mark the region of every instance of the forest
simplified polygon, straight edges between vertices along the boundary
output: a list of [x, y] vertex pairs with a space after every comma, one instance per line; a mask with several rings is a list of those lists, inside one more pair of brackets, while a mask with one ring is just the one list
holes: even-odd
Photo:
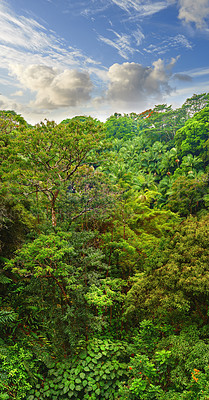
[[89, 116], [77, 116], [58, 123], [46, 120], [33, 126], [14, 111], [0, 111], [0, 317], [0, 400], [7, 400], [183, 400], [209, 400], [209, 93], [191, 96], [178, 110], [163, 103], [141, 113], [120, 114], [116, 113], [103, 122]]

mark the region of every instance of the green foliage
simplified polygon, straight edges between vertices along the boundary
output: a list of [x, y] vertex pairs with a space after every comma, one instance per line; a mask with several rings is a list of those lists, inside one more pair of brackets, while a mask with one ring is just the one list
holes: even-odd
[[114, 114], [114, 115], [107, 119], [106, 124], [105, 122], [106, 136], [109, 138], [115, 137], [116, 138], [126, 140], [133, 137], [136, 134], [137, 130], [137, 124], [135, 120], [127, 116], [123, 116], [120, 114]]
[[200, 111], [209, 105], [209, 94], [207, 93], [203, 93], [198, 95], [196, 94], [195, 94], [190, 98], [188, 98], [185, 102], [182, 107], [186, 112], [187, 116], [190, 118], [196, 113]]
[[198, 113], [194, 115], [194, 117], [187, 121], [185, 125], [176, 133], [175, 137], [175, 141], [179, 152], [181, 156], [185, 155], [190, 154], [198, 156], [200, 155], [203, 161], [207, 162], [207, 158], [204, 149], [204, 145], [208, 139], [209, 131], [209, 108], [207, 107]]
[[[142, 319], [147, 315], [152, 316], [166, 322], [172, 322], [172, 319], [177, 324], [190, 316], [195, 320], [199, 317], [202, 323], [207, 322], [208, 286], [208, 269], [207, 265], [208, 253], [208, 218], [204, 217], [199, 221], [195, 218], [190, 217], [180, 226], [176, 226], [176, 233], [171, 233], [169, 238], [163, 244], [161, 248], [157, 248], [147, 262], [148, 273], [143, 273], [136, 277], [136, 281], [127, 295], [127, 313], [129, 320], [132, 316]], [[151, 262], [152, 256], [154, 260]]]
[[1, 400], [8, 400], [12, 399], [19, 400], [26, 399], [30, 390], [34, 383], [37, 379], [37, 374], [32, 354], [16, 344], [14, 346], [6, 347], [1, 345], [0, 350], [0, 382]]
[[168, 193], [169, 194], [167, 203], [167, 207], [174, 212], [179, 212], [180, 215], [184, 217], [190, 214], [195, 214], [203, 208], [205, 207], [205, 197], [208, 193], [208, 176], [204, 174], [199, 175], [201, 176], [194, 177], [191, 170], [188, 176], [182, 175], [175, 180], [172, 185]]
[[46, 235], [42, 234], [38, 236], [38, 238], [33, 241], [22, 246], [22, 248], [17, 251], [17, 256], [13, 259], [6, 263], [6, 268], [11, 268], [13, 272], [18, 272], [19, 276], [24, 276], [31, 274], [36, 277], [43, 276], [47, 277], [54, 276], [56, 279], [60, 276], [64, 276], [71, 271], [71, 267], [65, 261], [73, 251], [73, 249], [69, 244], [70, 233], [60, 232], [55, 233], [57, 234], [50, 234]]
[[124, 362], [127, 356], [126, 348], [122, 342], [113, 342], [109, 340], [103, 340], [95, 339], [88, 342], [87, 346], [83, 345], [73, 357], [52, 365], [52, 367], [48, 370], [48, 374], [44, 381], [37, 384], [35, 388], [31, 390], [28, 400], [41, 400], [49, 398], [52, 399], [66, 399], [70, 398], [75, 399], [115, 399], [116, 394], [121, 381], [127, 376], [127, 364]]
[[98, 155], [92, 151], [100, 150], [102, 144], [101, 140], [103, 136], [103, 125], [90, 117], [83, 121], [72, 119], [66, 124], [57, 125], [53, 122], [42, 123], [31, 129], [26, 129], [18, 133], [7, 147], [6, 150], [7, 159], [2, 163], [2, 175], [6, 188], [9, 180], [9, 186], [13, 193], [24, 198], [33, 195], [38, 207], [40, 202], [51, 208], [51, 213], [52, 225], [56, 227], [56, 205], [61, 195], [65, 196], [70, 181], [73, 177], [78, 175], [80, 168], [82, 175], [85, 164], [96, 162]]
[[208, 376], [209, 354], [208, 336], [209, 301], [208, 250], [208, 207], [209, 203], [208, 180], [208, 137], [209, 94], [193, 95], [181, 108], [175, 110], [163, 103], [139, 114], [114, 114], [104, 124], [90, 117], [80, 116], [58, 123], [47, 121], [34, 127], [28, 125], [22, 117], [11, 111], [0, 111], [0, 147], [2, 157], [0, 167], [0, 248], [2, 252], [0, 276], [0, 379], [0, 398], [23, 400], [107, 399], [114, 400], [204, 400], [209, 398]]
[[14, 322], [17, 318], [17, 313], [13, 312], [15, 311], [7, 310], [0, 310], [0, 327], [9, 324], [10, 322]]
[[127, 386], [121, 386], [119, 393], [122, 399], [137, 399], [139, 398], [144, 400], [161, 399], [163, 392], [163, 387], [166, 382], [167, 375], [168, 371], [170, 365], [169, 360], [171, 352], [163, 350], [156, 352], [152, 362], [146, 355], [138, 354], [134, 357], [131, 357], [129, 368], [129, 378]]

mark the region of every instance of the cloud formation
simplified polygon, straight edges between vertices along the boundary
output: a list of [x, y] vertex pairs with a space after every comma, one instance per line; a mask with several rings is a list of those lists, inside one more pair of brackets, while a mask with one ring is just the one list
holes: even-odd
[[131, 36], [127, 34], [120, 34], [111, 29], [108, 30], [116, 36], [112, 39], [107, 38], [101, 35], [98, 36], [98, 39], [108, 45], [109, 45], [117, 50], [120, 56], [128, 60], [129, 56], [136, 52], [138, 52], [138, 49], [136, 49], [135, 45], [139, 46], [144, 38], [144, 35], [139, 28], [137, 30], [133, 32]]
[[[172, 68], [177, 59], [172, 59], [171, 63], [167, 64], [161, 59], [168, 52], [175, 55], [180, 54], [182, 49], [195, 51], [195, 35], [187, 40], [188, 29], [183, 27], [179, 31], [179, 19], [186, 24], [191, 24], [199, 29], [206, 28], [207, 19], [209, 15], [209, 0], [78, 0], [72, 3], [67, 0], [57, 16], [58, 28], [67, 7], [71, 21], [78, 17], [78, 23], [83, 24], [84, 17], [88, 19], [88, 28], [96, 32], [89, 43], [83, 39], [87, 31], [82, 30], [82, 25], [77, 26], [81, 34], [77, 43], [83, 47], [83, 51], [71, 46], [69, 31], [64, 39], [50, 29], [50, 25], [43, 25], [41, 13], [36, 22], [30, 15], [30, 6], [27, 14], [16, 14], [9, 6], [10, 1], [0, 0], [0, 17], [1, 31], [0, 46], [1, 92], [5, 94], [4, 98], [0, 96], [0, 105], [4, 108], [13, 108], [18, 112], [36, 113], [47, 112], [52, 115], [63, 113], [80, 113], [80, 110], [99, 110], [94, 106], [93, 99], [106, 108], [121, 104], [130, 109], [139, 104], [143, 107], [150, 101], [160, 101], [166, 93], [174, 96], [170, 83], [182, 86], [191, 80], [188, 71], [172, 75]], [[166, 31], [165, 19], [161, 18], [160, 12], [171, 6], [171, 11], [173, 24], [171, 30]], [[101, 42], [116, 49], [108, 54], [102, 49]], [[193, 78], [199, 78], [205, 74], [206, 69], [202, 71], [193, 71]], [[139, 64], [139, 53], [143, 55], [149, 67]], [[100, 62], [93, 60], [92, 55], [99, 58]], [[120, 65], [121, 56], [125, 62]], [[101, 44], [97, 49], [98, 38]], [[155, 15], [153, 25], [151, 16]], [[84, 53], [89, 51], [89, 57]], [[66, 32], [58, 29], [57, 32]], [[55, 5], [57, 0], [52, 0]], [[179, 32], [176, 36], [173, 32]]]
[[78, 49], [74, 48], [69, 45], [66, 49], [65, 40], [57, 36], [54, 32], [46, 30], [47, 29], [32, 18], [21, 16], [23, 15], [15, 15], [4, 0], [0, 1], [0, 24], [1, 28], [0, 49], [1, 58], [0, 59], [0, 67], [7, 68], [10, 63], [21, 63], [27, 65], [32, 64], [42, 64], [65, 68], [81, 66], [80, 64], [84, 65], [97, 64], [93, 59], [85, 55]]
[[109, 45], [117, 50], [120, 56], [126, 59], [130, 58], [129, 57], [129, 54], [134, 52], [134, 50], [131, 45], [131, 43], [130, 36], [126, 34], [118, 34], [117, 32], [113, 31], [111, 31], [115, 34], [116, 38], [112, 39], [114, 40], [105, 37], [101, 35], [98, 36], [98, 39], [104, 43], [108, 45]]
[[179, 10], [179, 14], [178, 18], [185, 21], [187, 23], [195, 23], [195, 24], [197, 28], [202, 28], [206, 26], [206, 20], [209, 16], [209, 0], [180, 0], [178, 1], [180, 9]]
[[144, 48], [144, 52], [149, 53], [151, 54], [156, 53], [160, 55], [164, 54], [172, 49], [178, 49], [183, 47], [189, 50], [192, 50], [192, 45], [188, 39], [183, 35], [179, 34], [173, 37], [168, 37], [165, 39], [162, 38], [160, 43], [156, 44], [151, 44]]
[[165, 93], [167, 94], [171, 92], [171, 88], [169, 84], [169, 80], [171, 76], [172, 69], [177, 60], [173, 58], [170, 63], [166, 65], [162, 59], [159, 59], [153, 63], [153, 67], [145, 67], [140, 64], [132, 62], [133, 63], [126, 62], [122, 64], [113, 64], [110, 68], [108, 73], [109, 81], [109, 85], [107, 93], [108, 101], [126, 104], [140, 103], [144, 103], [152, 98], [161, 98]]
[[192, 81], [192, 77], [186, 74], [178, 73], [177, 73], [173, 75], [173, 79], [176, 79], [183, 82], [190, 82]]
[[111, 0], [113, 4], [117, 5], [119, 7], [124, 10], [129, 14], [132, 14], [134, 10], [134, 15], [130, 15], [130, 19], [134, 19], [139, 18], [150, 16], [159, 12], [167, 8], [172, 5], [176, 5], [179, 9], [179, 13], [178, 18], [182, 20], [187, 23], [194, 23], [198, 29], [206, 27], [206, 21], [209, 16], [209, 0], [163, 0], [159, 1], [149, 0]]
[[127, 12], [131, 13], [133, 10], [137, 12], [139, 17], [143, 17], [147, 16], [152, 15], [166, 8], [172, 3], [176, 0], [153, 1], [145, 0], [112, 0], [112, 3], [116, 4], [118, 6], [123, 9]]
[[72, 14], [77, 15], [81, 14], [87, 17], [90, 16], [101, 13], [104, 13], [105, 10], [112, 6], [117, 6], [124, 11], [130, 14], [133, 14], [133, 12], [137, 12], [138, 16], [142, 17], [152, 15], [168, 7], [172, 3], [176, 0], [163, 0], [159, 1], [145, 0], [91, 0], [85, 2], [82, 0], [77, 0], [75, 4], [69, 2], [67, 12], [71, 12]]
[[73, 69], [67, 69], [62, 72], [55, 68], [42, 65], [31, 65], [25, 68], [24, 65], [11, 65], [11, 74], [17, 78], [24, 88], [30, 89], [31, 91], [36, 92], [36, 100], [30, 104], [39, 108], [52, 109], [63, 107], [74, 107], [82, 104], [89, 100], [93, 85], [87, 72], [83, 72]]

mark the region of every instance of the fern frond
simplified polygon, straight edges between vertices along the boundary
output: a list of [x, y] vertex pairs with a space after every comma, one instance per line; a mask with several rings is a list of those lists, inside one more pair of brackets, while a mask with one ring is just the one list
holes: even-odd
[[17, 319], [18, 315], [18, 314], [13, 311], [4, 310], [0, 310], [0, 327], [3, 326], [7, 325], [8, 323], [13, 322]]
[[6, 276], [2, 273], [0, 273], [0, 284], [6, 285], [4, 284], [9, 284], [12, 280]]

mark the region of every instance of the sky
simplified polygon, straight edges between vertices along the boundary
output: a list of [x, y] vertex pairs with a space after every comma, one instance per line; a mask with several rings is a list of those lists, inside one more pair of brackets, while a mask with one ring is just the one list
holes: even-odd
[[158, 104], [168, 104], [175, 108], [181, 106], [186, 99], [194, 94], [209, 92], [209, 0], [0, 0], [0, 109], [13, 110], [20, 114], [29, 122], [34, 124], [46, 118], [57, 122], [78, 115], [90, 115], [103, 121], [115, 112], [124, 113], [134, 112], [139, 113]]

